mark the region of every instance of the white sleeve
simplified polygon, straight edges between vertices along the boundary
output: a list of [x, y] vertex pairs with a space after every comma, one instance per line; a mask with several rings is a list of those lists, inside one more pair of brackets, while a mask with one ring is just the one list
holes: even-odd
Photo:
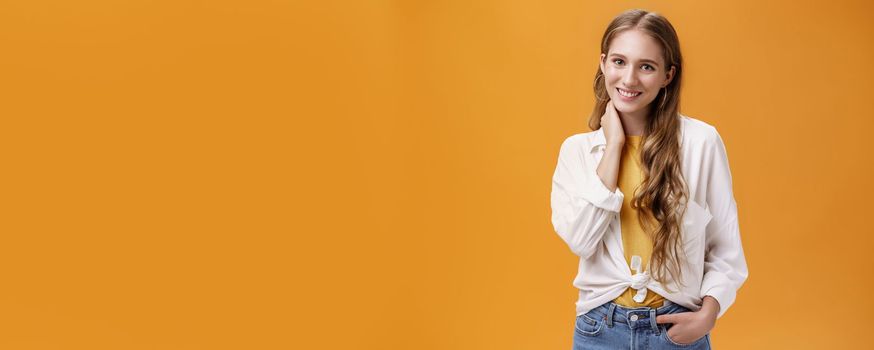
[[597, 249], [611, 222], [619, 213], [625, 195], [617, 188], [612, 192], [605, 186], [596, 172], [597, 164], [587, 164], [582, 149], [575, 141], [574, 135], [566, 139], [561, 146], [553, 178], [551, 195], [552, 223], [556, 232], [570, 248], [573, 253], [585, 259], [591, 256]]
[[706, 248], [703, 280], [701, 290], [701, 296], [710, 295], [720, 303], [720, 309], [717, 318], [721, 317], [735, 301], [737, 292], [748, 277], [748, 270], [741, 241], [739, 229], [737, 207], [733, 194], [731, 174], [727, 154], [722, 138], [714, 128], [713, 133], [706, 144], [707, 150], [704, 164], [702, 170], [708, 172], [705, 174], [707, 195], [706, 202], [713, 217], [706, 227]]

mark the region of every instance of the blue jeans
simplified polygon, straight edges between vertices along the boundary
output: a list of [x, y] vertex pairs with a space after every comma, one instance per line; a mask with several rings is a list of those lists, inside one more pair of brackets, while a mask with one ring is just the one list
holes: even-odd
[[687, 308], [665, 299], [664, 305], [658, 308], [644, 307], [630, 308], [619, 305], [611, 301], [576, 317], [573, 350], [604, 349], [629, 349], [633, 350], [644, 349], [711, 349], [709, 333], [689, 345], [676, 343], [667, 336], [667, 330], [674, 326], [669, 323], [657, 324], [655, 320], [656, 315], [678, 313], [692, 311]]

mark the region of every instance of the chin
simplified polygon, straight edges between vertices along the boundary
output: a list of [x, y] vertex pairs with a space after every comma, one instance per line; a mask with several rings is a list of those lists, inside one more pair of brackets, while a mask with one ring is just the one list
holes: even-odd
[[634, 106], [618, 105], [614, 105], [617, 110], [617, 111], [625, 113], [632, 113], [642, 109], [636, 105]]
[[652, 101], [639, 102], [631, 105], [627, 105], [624, 101], [614, 99], [614, 107], [617, 111], [625, 113], [631, 113], [642, 110], [647, 109], [651, 105]]

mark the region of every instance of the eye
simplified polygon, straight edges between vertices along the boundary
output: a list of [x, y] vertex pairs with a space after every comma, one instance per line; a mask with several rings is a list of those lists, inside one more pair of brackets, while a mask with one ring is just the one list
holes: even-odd
[[651, 68], [647, 70], [655, 70], [655, 68], [647, 64], [645, 64], [644, 67], [648, 67]]
[[618, 59], [613, 59], [613, 61], [614, 63], [618, 61], [622, 61], [622, 59], [620, 59], [616, 58]]

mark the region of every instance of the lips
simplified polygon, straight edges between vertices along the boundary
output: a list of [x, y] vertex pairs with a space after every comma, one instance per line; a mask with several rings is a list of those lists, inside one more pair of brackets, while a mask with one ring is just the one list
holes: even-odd
[[625, 97], [632, 98], [637, 96], [641, 94], [641, 92], [630, 90], [626, 90], [621, 88], [617, 88], [617, 90], [620, 94], [621, 95]]

